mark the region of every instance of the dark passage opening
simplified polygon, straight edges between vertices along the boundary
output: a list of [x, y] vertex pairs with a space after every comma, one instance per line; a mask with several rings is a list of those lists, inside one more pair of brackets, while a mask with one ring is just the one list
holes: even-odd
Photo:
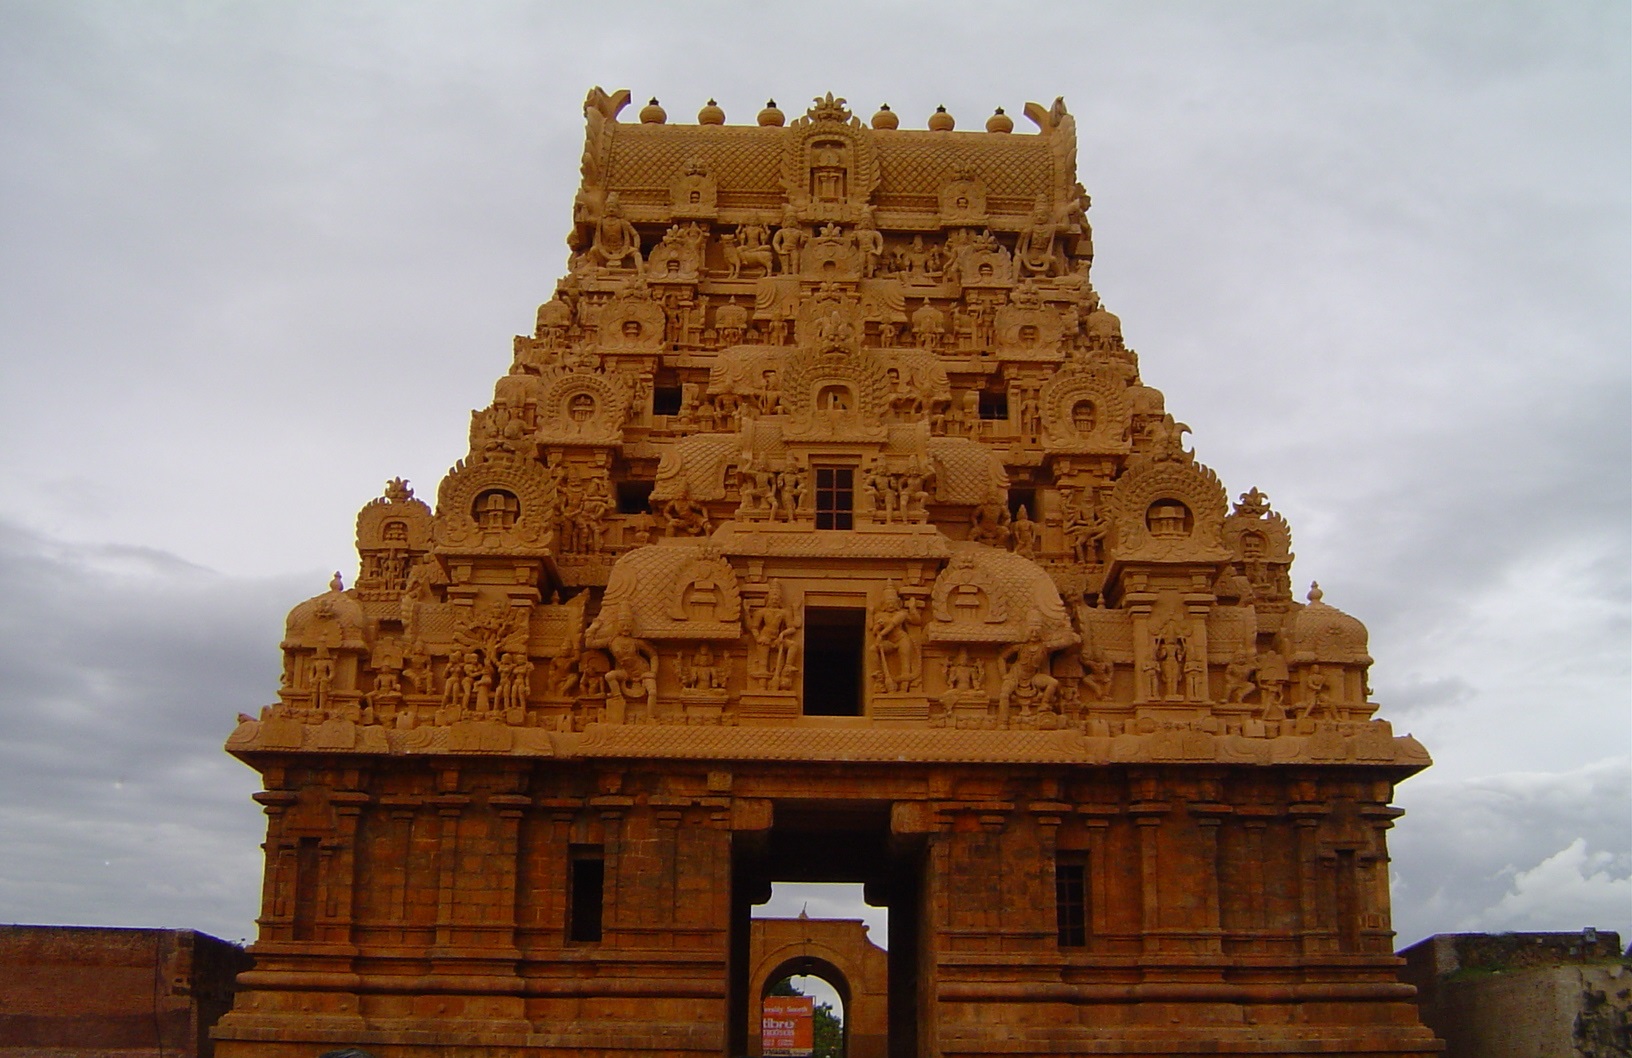
[[805, 615], [805, 635], [804, 714], [818, 716], [860, 716], [862, 699], [862, 664], [867, 612], [863, 609], [807, 608]]
[[[846, 1053], [873, 1058], [920, 1058], [919, 1032], [930, 1010], [920, 985], [920, 968], [929, 958], [920, 924], [926, 913], [927, 852], [922, 839], [891, 833], [889, 802], [776, 802], [773, 826], [766, 831], [734, 833], [727, 1046], [729, 1056], [758, 1053], [749, 1043], [759, 1032], [751, 1017], [761, 995], [750, 995], [752, 907], [771, 898], [773, 882], [861, 882], [866, 904], [888, 908], [884, 1038], [879, 1039], [876, 1022], [853, 1021], [851, 983], [836, 966], [831, 980], [842, 999]], [[822, 975], [821, 959], [797, 957], [772, 968], [768, 981], [797, 969]]]
[[638, 514], [647, 513], [650, 508], [650, 496], [655, 486], [655, 482], [635, 480], [618, 482], [616, 487], [617, 509], [618, 514]]
[[574, 942], [599, 942], [602, 938], [602, 913], [604, 897], [604, 860], [598, 847], [572, 851], [570, 863], [568, 940]]
[[678, 415], [682, 409], [683, 394], [682, 387], [677, 383], [667, 385], [660, 383], [654, 387], [652, 413], [656, 415]]
[[1058, 943], [1060, 947], [1083, 947], [1087, 944], [1086, 913], [1086, 859], [1083, 853], [1062, 852], [1057, 855], [1055, 867], [1056, 881]]

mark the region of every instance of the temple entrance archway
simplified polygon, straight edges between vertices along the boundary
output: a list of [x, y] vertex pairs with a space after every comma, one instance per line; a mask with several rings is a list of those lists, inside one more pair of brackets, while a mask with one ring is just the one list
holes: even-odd
[[798, 918], [760, 918], [753, 920], [749, 993], [754, 998], [749, 1015], [749, 1054], [758, 1054], [756, 1031], [763, 1002], [774, 985], [790, 976], [818, 977], [838, 993], [843, 1021], [846, 1058], [884, 1058], [888, 1053], [888, 954], [868, 937], [866, 924], [857, 919]]
[[[844, 1007], [847, 1058], [916, 1058], [918, 1049], [920, 927], [924, 861], [922, 843], [890, 834], [890, 803], [776, 802], [769, 828], [734, 834], [728, 1054], [758, 1054], [757, 1026], [762, 1001], [769, 988], [785, 976], [817, 976], [836, 988]], [[752, 907], [769, 899], [773, 882], [860, 882], [868, 905], [888, 908], [887, 951], [872, 943], [859, 919], [752, 919]]]

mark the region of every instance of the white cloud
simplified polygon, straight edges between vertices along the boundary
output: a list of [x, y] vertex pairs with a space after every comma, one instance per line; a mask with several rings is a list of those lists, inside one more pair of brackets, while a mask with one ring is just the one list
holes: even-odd
[[1395, 929], [1403, 945], [1434, 933], [1476, 929], [1576, 930], [1587, 924], [1616, 930], [1632, 941], [1632, 905], [1625, 880], [1632, 869], [1632, 759], [1622, 756], [1587, 762], [1567, 772], [1517, 772], [1462, 779], [1436, 779], [1432, 773], [1405, 782], [1396, 798], [1408, 812], [1390, 833]]
[[[1458, 929], [1488, 931], [1558, 930], [1566, 920], [1589, 926], [1624, 929], [1632, 920], [1632, 855], [1589, 850], [1585, 838], [1577, 838], [1564, 848], [1529, 869], [1513, 872], [1511, 888], [1498, 903], [1461, 923]], [[1632, 936], [1623, 932], [1623, 938], [1632, 942]]]

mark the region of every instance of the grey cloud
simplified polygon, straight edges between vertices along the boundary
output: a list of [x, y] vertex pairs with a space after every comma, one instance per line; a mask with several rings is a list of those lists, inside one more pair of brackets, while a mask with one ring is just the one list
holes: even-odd
[[238, 709], [252, 711], [275, 692], [281, 611], [293, 602], [299, 583], [287, 578], [258, 582], [223, 577], [151, 548], [65, 545], [0, 522], [0, 582], [8, 586], [7, 608], [0, 615], [0, 716], [8, 735], [0, 747], [0, 846], [9, 850], [0, 865], [0, 905], [10, 920], [193, 927], [235, 938], [249, 935], [258, 886], [261, 815], [248, 797], [257, 787], [253, 772], [224, 755], [220, 747]]
[[[251, 860], [260, 825], [245, 797], [254, 777], [217, 750], [229, 716], [270, 696], [280, 612], [351, 564], [352, 516], [389, 475], [409, 476], [425, 498], [464, 445], [466, 424], [558, 275], [583, 134], [577, 104], [591, 83], [660, 95], [677, 122], [713, 95], [738, 122], [773, 94], [790, 113], [832, 88], [864, 116], [886, 99], [915, 127], [940, 102], [973, 129], [993, 107], [1064, 94], [1079, 122], [1081, 177], [1095, 198], [1096, 280], [1172, 409], [1233, 494], [1260, 485], [1293, 522], [1299, 582], [1320, 579], [1330, 601], [1369, 623], [1382, 713], [1423, 737], [1439, 764], [1402, 788], [1412, 813], [1395, 833], [1401, 843], [1488, 795], [1416, 800], [1412, 791], [1524, 767], [1564, 774], [1598, 746], [1632, 742], [1627, 713], [1631, 407], [1632, 136], [1631, 14], [1620, 2], [1530, 7], [1313, 3], [1012, 4], [828, 5], [834, 23], [867, 26], [839, 48], [792, 47], [803, 26], [762, 6], [630, 4], [618, 20], [584, 9], [502, 2], [461, 9], [301, 2], [188, 9], [100, 3], [11, 3], [0, 8], [0, 444], [0, 511], [0, 573], [21, 585], [0, 604], [3, 710], [17, 732], [0, 780], [7, 836], [94, 850], [116, 840], [85, 821], [189, 821]], [[1502, 862], [1405, 857], [1405, 885], [1450, 926], [1472, 915], [1446, 871], [1512, 869], [1479, 907], [1539, 898], [1632, 842], [1556, 820], [1556, 841], [1534, 840]], [[110, 859], [87, 852], [71, 873], [102, 899], [89, 867]]]
[[[1462, 930], [1575, 929], [1589, 925], [1615, 929], [1632, 939], [1632, 856], [1626, 852], [1632, 801], [1632, 759], [1620, 757], [1586, 763], [1569, 772], [1500, 774], [1460, 781], [1436, 781], [1429, 775], [1406, 781], [1396, 798], [1408, 814], [1390, 834], [1397, 932], [1403, 944], [1432, 933]], [[1599, 921], [1574, 921], [1569, 917], [1589, 913], [1602, 917]], [[1582, 755], [1590, 759], [1596, 747], [1582, 746]]]

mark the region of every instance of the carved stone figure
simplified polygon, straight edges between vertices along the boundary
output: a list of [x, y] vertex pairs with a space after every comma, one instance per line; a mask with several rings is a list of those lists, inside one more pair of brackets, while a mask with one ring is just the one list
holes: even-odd
[[1114, 665], [1109, 661], [1084, 653], [1081, 658], [1084, 670], [1083, 679], [1081, 687], [1085, 697], [1092, 702], [1110, 701], [1114, 675]]
[[1011, 515], [1001, 496], [993, 496], [977, 506], [971, 516], [971, 528], [969, 539], [977, 543], [1005, 549], [1009, 544]]
[[799, 252], [806, 239], [806, 233], [791, 212], [785, 216], [781, 225], [772, 238], [771, 245], [783, 274], [791, 275], [798, 272], [798, 258]]
[[[721, 235], [721, 249], [726, 263], [729, 278], [738, 278], [744, 267], [759, 269], [761, 275], [770, 275], [773, 265], [773, 249], [762, 241], [763, 226], [747, 225], [737, 234], [726, 233]], [[761, 240], [752, 245], [747, 244], [750, 239]]]
[[687, 536], [706, 536], [711, 530], [711, 523], [705, 507], [690, 497], [689, 487], [682, 484], [678, 495], [666, 502], [662, 511], [668, 535], [672, 537]]
[[1244, 703], [1258, 689], [1252, 678], [1255, 670], [1253, 659], [1244, 653], [1238, 653], [1226, 666], [1224, 673], [1224, 694], [1227, 701], [1233, 703]]
[[1305, 697], [1302, 715], [1306, 720], [1318, 715], [1328, 720], [1338, 720], [1339, 716], [1332, 702], [1330, 681], [1319, 664], [1314, 664], [1304, 673], [1303, 688]]
[[971, 661], [966, 647], [960, 647], [955, 655], [945, 659], [943, 679], [948, 689], [952, 691], [971, 691], [980, 689], [984, 683], [983, 674], [979, 665]]
[[1103, 548], [1109, 525], [1089, 491], [1066, 493], [1062, 511], [1062, 527], [1066, 542], [1076, 561], [1086, 564], [1103, 562]]
[[1170, 621], [1157, 635], [1153, 642], [1153, 654], [1157, 662], [1160, 681], [1160, 695], [1169, 700], [1185, 700], [1185, 687], [1183, 680], [1189, 646], [1188, 638], [1176, 623]]
[[869, 222], [857, 227], [855, 234], [857, 244], [862, 256], [862, 277], [870, 279], [874, 276], [885, 247], [883, 236]]
[[1289, 677], [1287, 664], [1283, 656], [1272, 649], [1258, 653], [1256, 660], [1256, 681], [1265, 720], [1280, 720], [1286, 717], [1284, 708], [1285, 690]]
[[623, 217], [619, 201], [615, 194], [607, 198], [603, 214], [595, 229], [594, 240], [588, 252], [591, 263], [602, 268], [631, 268], [638, 274], [643, 272], [644, 265], [639, 234], [631, 223]]
[[712, 647], [706, 642], [699, 646], [689, 662], [682, 660], [682, 687], [687, 690], [700, 691], [711, 691], [724, 690], [726, 686], [726, 673], [724, 667], [718, 664]]
[[786, 607], [781, 582], [771, 581], [764, 603], [746, 613], [746, 625], [755, 645], [749, 668], [749, 676], [761, 689], [781, 691], [791, 689], [799, 668], [799, 646], [800, 624], [798, 613]]
[[658, 656], [649, 643], [632, 635], [633, 620], [627, 609], [617, 604], [609, 613], [603, 611], [585, 632], [584, 641], [588, 647], [606, 650], [612, 657], [613, 667], [605, 673], [610, 687], [623, 697], [656, 703]]
[[1059, 680], [1049, 672], [1051, 653], [1043, 641], [1041, 627], [1035, 622], [1031, 622], [1025, 642], [1010, 645], [999, 656], [1003, 674], [999, 697], [999, 707], [1006, 714], [1017, 696], [1020, 700], [1022, 711], [1028, 714], [1040, 709], [1048, 710], [1053, 707], [1059, 691]]
[[422, 641], [415, 641], [406, 654], [403, 678], [407, 681], [410, 693], [419, 695], [432, 693], [432, 677], [430, 652]]
[[912, 626], [922, 623], [922, 603], [916, 599], [904, 602], [892, 581], [885, 586], [880, 602], [872, 617], [871, 628], [878, 676], [886, 692], [908, 691], [918, 687], [921, 680], [921, 650], [911, 631]]
[[1014, 552], [1026, 558], [1035, 558], [1036, 533], [1037, 535], [1036, 523], [1031, 520], [1026, 505], [1022, 504], [1010, 527], [1013, 541]]
[[1029, 226], [1020, 233], [1014, 256], [1015, 267], [1021, 276], [1048, 276], [1060, 274], [1064, 269], [1064, 262], [1056, 247], [1057, 228], [1045, 204], [1040, 201], [1033, 213]]

